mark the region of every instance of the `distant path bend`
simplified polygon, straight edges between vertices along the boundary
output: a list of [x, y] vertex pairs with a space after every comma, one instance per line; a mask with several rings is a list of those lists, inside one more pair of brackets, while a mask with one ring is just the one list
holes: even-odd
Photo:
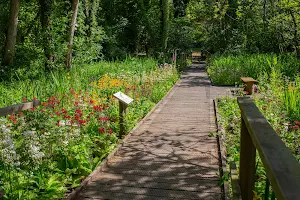
[[140, 199], [144, 200], [149, 199], [153, 200], [162, 199], [199, 199], [208, 200], [221, 199], [221, 192], [218, 175], [219, 173], [217, 139], [209, 136], [209, 132], [214, 132], [215, 130], [213, 99], [219, 95], [225, 94], [226, 88], [220, 87], [213, 87], [206, 73], [204, 64], [193, 64], [192, 67], [186, 69], [179, 82], [165, 98], [163, 102], [151, 113], [142, 125], [137, 129], [131, 135], [115, 156], [113, 156], [103, 168], [101, 172], [92, 177], [85, 189], [81, 192], [78, 199], [82, 200], [93, 199], [108, 199], [133, 200]]

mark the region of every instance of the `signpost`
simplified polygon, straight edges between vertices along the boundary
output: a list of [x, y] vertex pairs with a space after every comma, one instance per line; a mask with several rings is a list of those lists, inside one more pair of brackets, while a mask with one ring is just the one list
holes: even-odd
[[121, 92], [118, 92], [113, 95], [113, 96], [119, 100], [119, 119], [120, 127], [119, 138], [121, 138], [124, 134], [124, 116], [127, 106], [134, 100], [125, 94]]

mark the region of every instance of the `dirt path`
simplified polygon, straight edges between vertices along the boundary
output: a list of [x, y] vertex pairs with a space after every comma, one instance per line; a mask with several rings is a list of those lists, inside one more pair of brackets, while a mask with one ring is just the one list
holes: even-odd
[[208, 136], [210, 131], [215, 131], [214, 113], [212, 100], [217, 96], [221, 94], [225, 94], [226, 88], [213, 87], [210, 82], [204, 69], [204, 65], [198, 64], [194, 64], [191, 68], [187, 68], [180, 81], [163, 101], [145, 121], [139, 128], [135, 130], [117, 154], [110, 159], [106, 165], [102, 168], [102, 172], [93, 177], [85, 189], [81, 191], [79, 199], [119, 199], [123, 200], [148, 199], [203, 199], [207, 200], [216, 199], [221, 199], [221, 190], [218, 185], [219, 181], [218, 175], [218, 155], [216, 138]]

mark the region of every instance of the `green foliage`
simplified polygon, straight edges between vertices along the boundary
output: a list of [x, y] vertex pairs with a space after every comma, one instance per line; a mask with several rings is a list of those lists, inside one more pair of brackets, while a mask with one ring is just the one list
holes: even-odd
[[300, 61], [294, 55], [290, 54], [283, 54], [279, 55], [271, 54], [245, 54], [234, 56], [235, 55], [223, 56], [213, 56], [209, 61], [207, 70], [211, 79], [214, 84], [225, 85], [234, 85], [237, 83], [241, 83], [240, 77], [251, 77], [257, 79], [262, 72], [270, 73], [272, 68], [278, 69], [280, 71], [285, 75], [293, 79], [300, 69]]
[[203, 49], [212, 52], [242, 53], [281, 52], [291, 52], [296, 51], [299, 57], [299, 33], [300, 29], [299, 24], [300, 19], [299, 10], [299, 1], [295, 0], [278, 1], [254, 0], [249, 1], [235, 0], [228, 1], [206, 0], [191, 0], [187, 7], [187, 15], [194, 23], [195, 31], [194, 38], [199, 46]]

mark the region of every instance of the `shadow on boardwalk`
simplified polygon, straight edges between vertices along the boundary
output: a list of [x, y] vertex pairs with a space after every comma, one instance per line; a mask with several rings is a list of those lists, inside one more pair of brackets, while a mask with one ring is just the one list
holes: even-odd
[[[180, 83], [175, 86], [171, 92], [138, 129], [135, 130], [115, 156], [113, 156], [103, 168], [101, 173], [96, 174], [81, 193], [78, 199], [171, 199], [221, 199], [221, 190], [219, 186], [218, 169], [218, 155], [216, 138], [208, 136], [210, 131], [215, 131], [212, 97], [217, 94], [211, 95], [211, 85], [203, 66], [198, 65], [194, 65], [193, 68], [189, 68], [183, 73]], [[213, 89], [220, 93], [224, 93], [224, 88], [220, 89]]]

